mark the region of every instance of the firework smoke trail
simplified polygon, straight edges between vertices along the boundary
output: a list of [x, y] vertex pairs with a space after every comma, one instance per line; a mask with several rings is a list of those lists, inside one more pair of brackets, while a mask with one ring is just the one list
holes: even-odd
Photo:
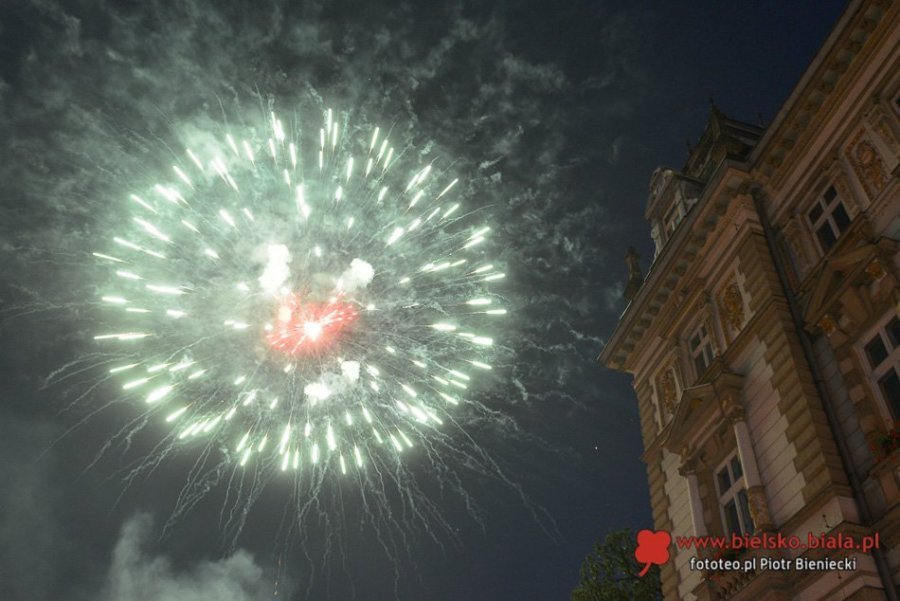
[[[225, 531], [236, 537], [266, 482], [277, 476], [291, 481], [297, 519], [314, 511], [331, 520], [318, 495], [330, 479], [356, 479], [367, 507], [390, 504], [386, 481], [412, 502], [416, 489], [403, 465], [403, 455], [422, 452], [452, 487], [460, 480], [445, 463], [463, 457], [489, 472], [493, 463], [460, 429], [457, 414], [469, 404], [490, 417], [490, 411], [467, 396], [480, 373], [491, 371], [492, 336], [506, 312], [490, 285], [504, 277], [481, 246], [491, 231], [458, 195], [458, 181], [441, 172], [438, 159], [404, 170], [407, 153], [397, 152], [382, 129], [348, 132], [350, 125], [329, 108], [316, 125], [286, 125], [276, 113], [268, 114], [266, 129], [227, 130], [203, 149], [186, 148], [165, 181], [126, 196], [132, 212], [130, 228], [109, 233], [108, 243], [93, 254], [110, 276], [99, 293], [109, 328], [94, 335], [96, 342], [122, 354], [108, 370], [110, 380], [146, 408], [147, 422], [168, 427], [154, 455], [131, 475], [150, 470], [168, 454], [185, 451], [197, 457], [172, 519], [193, 506], [216, 483], [227, 482], [227, 503], [222, 515]], [[430, 529], [440, 515], [439, 507], [417, 498], [407, 520]], [[373, 511], [390, 517], [389, 507]]]

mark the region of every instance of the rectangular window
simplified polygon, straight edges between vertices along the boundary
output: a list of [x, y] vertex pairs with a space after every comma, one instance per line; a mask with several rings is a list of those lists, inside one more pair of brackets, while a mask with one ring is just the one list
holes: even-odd
[[893, 422], [900, 421], [900, 318], [892, 312], [863, 343], [862, 349], [870, 372], [871, 380], [886, 406]]
[[696, 370], [698, 379], [704, 373], [714, 357], [712, 342], [704, 326], [700, 325], [689, 340], [690, 350]]
[[667, 233], [670, 234], [675, 231], [675, 230], [685, 216], [680, 203], [677, 201], [667, 213], [665, 219], [665, 225]]
[[721, 465], [716, 474], [716, 483], [723, 522], [727, 534], [732, 535], [752, 534], [755, 528], [749, 509], [749, 502], [741, 464], [736, 452]]
[[847, 230], [851, 221], [848, 213], [835, 188], [831, 186], [826, 191], [813, 205], [807, 215], [810, 225], [815, 233], [823, 251], [827, 252], [837, 241], [841, 234]]

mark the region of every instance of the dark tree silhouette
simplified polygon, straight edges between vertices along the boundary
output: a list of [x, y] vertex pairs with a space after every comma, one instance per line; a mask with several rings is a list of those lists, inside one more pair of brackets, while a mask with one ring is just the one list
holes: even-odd
[[592, 553], [588, 555], [582, 565], [580, 580], [572, 593], [572, 601], [660, 601], [662, 597], [659, 567], [653, 565], [643, 578], [637, 575], [643, 567], [636, 562], [634, 554], [636, 546], [636, 535], [631, 531], [626, 529], [608, 533], [603, 542], [597, 542]]

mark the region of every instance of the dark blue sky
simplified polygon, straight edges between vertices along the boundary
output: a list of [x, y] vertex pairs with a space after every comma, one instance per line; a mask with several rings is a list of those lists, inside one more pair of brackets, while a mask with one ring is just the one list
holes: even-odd
[[[184, 128], [220, 118], [219, 102], [252, 104], [255, 89], [271, 93], [282, 106], [313, 91], [359, 113], [408, 124], [415, 144], [435, 143], [471, 180], [467, 191], [490, 207], [496, 225], [495, 252], [509, 273], [504, 291], [515, 314], [502, 338], [512, 354], [483, 400], [517, 423], [474, 423], [470, 432], [515, 486], [461, 471], [476, 512], [461, 498], [422, 485], [454, 527], [433, 539], [421, 528], [412, 528], [396, 561], [381, 553], [368, 526], [353, 527], [356, 508], [348, 502], [345, 520], [313, 525], [303, 539], [321, 570], [311, 577], [301, 551], [291, 551], [283, 571], [296, 598], [325, 599], [542, 600], [567, 598], [586, 552], [609, 529], [651, 526], [635, 403], [627, 376], [607, 371], [594, 361], [620, 314], [625, 250], [630, 244], [651, 257], [649, 231], [643, 217], [650, 173], [659, 165], [683, 166], [686, 140], [700, 137], [713, 99], [731, 117], [770, 122], [846, 6], [844, 2], [449, 2], [445, 3], [335, 2], [123, 2], [11, 0], [0, 7], [0, 213], [0, 598], [16, 601], [112, 599], [114, 591], [143, 589], [144, 600], [163, 582], [184, 599], [270, 599], [274, 569], [282, 556], [283, 490], [269, 486], [231, 552], [220, 529], [221, 490], [216, 489], [160, 540], [159, 536], [191, 464], [179, 456], [126, 488], [122, 477], [151, 447], [152, 439], [113, 449], [93, 464], [106, 439], [132, 416], [127, 403], [105, 408], [110, 393], [91, 389], [98, 371], [56, 370], [93, 352], [91, 299], [98, 285], [88, 257], [98, 232], [119, 217], [107, 208], [138, 179], [155, 177]], [[330, 558], [314, 545], [330, 537], [340, 546]]]

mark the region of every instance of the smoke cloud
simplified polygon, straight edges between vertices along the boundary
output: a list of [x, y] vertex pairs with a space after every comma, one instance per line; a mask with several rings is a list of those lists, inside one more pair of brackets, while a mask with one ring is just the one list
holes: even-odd
[[228, 557], [217, 561], [205, 561], [186, 568], [175, 567], [171, 560], [164, 556], [157, 556], [147, 551], [151, 537], [152, 519], [148, 514], [139, 514], [126, 522], [122, 527], [119, 539], [115, 546], [106, 585], [100, 598], [104, 601], [197, 601], [259, 601], [270, 598], [272, 586], [271, 581], [249, 553], [240, 550]]
[[341, 374], [330, 372], [324, 373], [317, 382], [311, 383], [304, 388], [304, 393], [309, 397], [312, 402], [316, 402], [324, 400], [334, 395], [338, 395], [348, 390], [354, 386], [359, 379], [360, 363], [355, 361], [345, 361], [341, 363]]
[[361, 259], [356, 258], [351, 261], [350, 267], [339, 276], [339, 289], [349, 293], [353, 293], [368, 286], [371, 282], [374, 276], [374, 269], [372, 265]]
[[266, 292], [275, 293], [290, 276], [290, 271], [289, 264], [291, 261], [291, 255], [286, 245], [280, 244], [268, 246], [268, 261], [262, 274], [259, 278], [259, 284]]

